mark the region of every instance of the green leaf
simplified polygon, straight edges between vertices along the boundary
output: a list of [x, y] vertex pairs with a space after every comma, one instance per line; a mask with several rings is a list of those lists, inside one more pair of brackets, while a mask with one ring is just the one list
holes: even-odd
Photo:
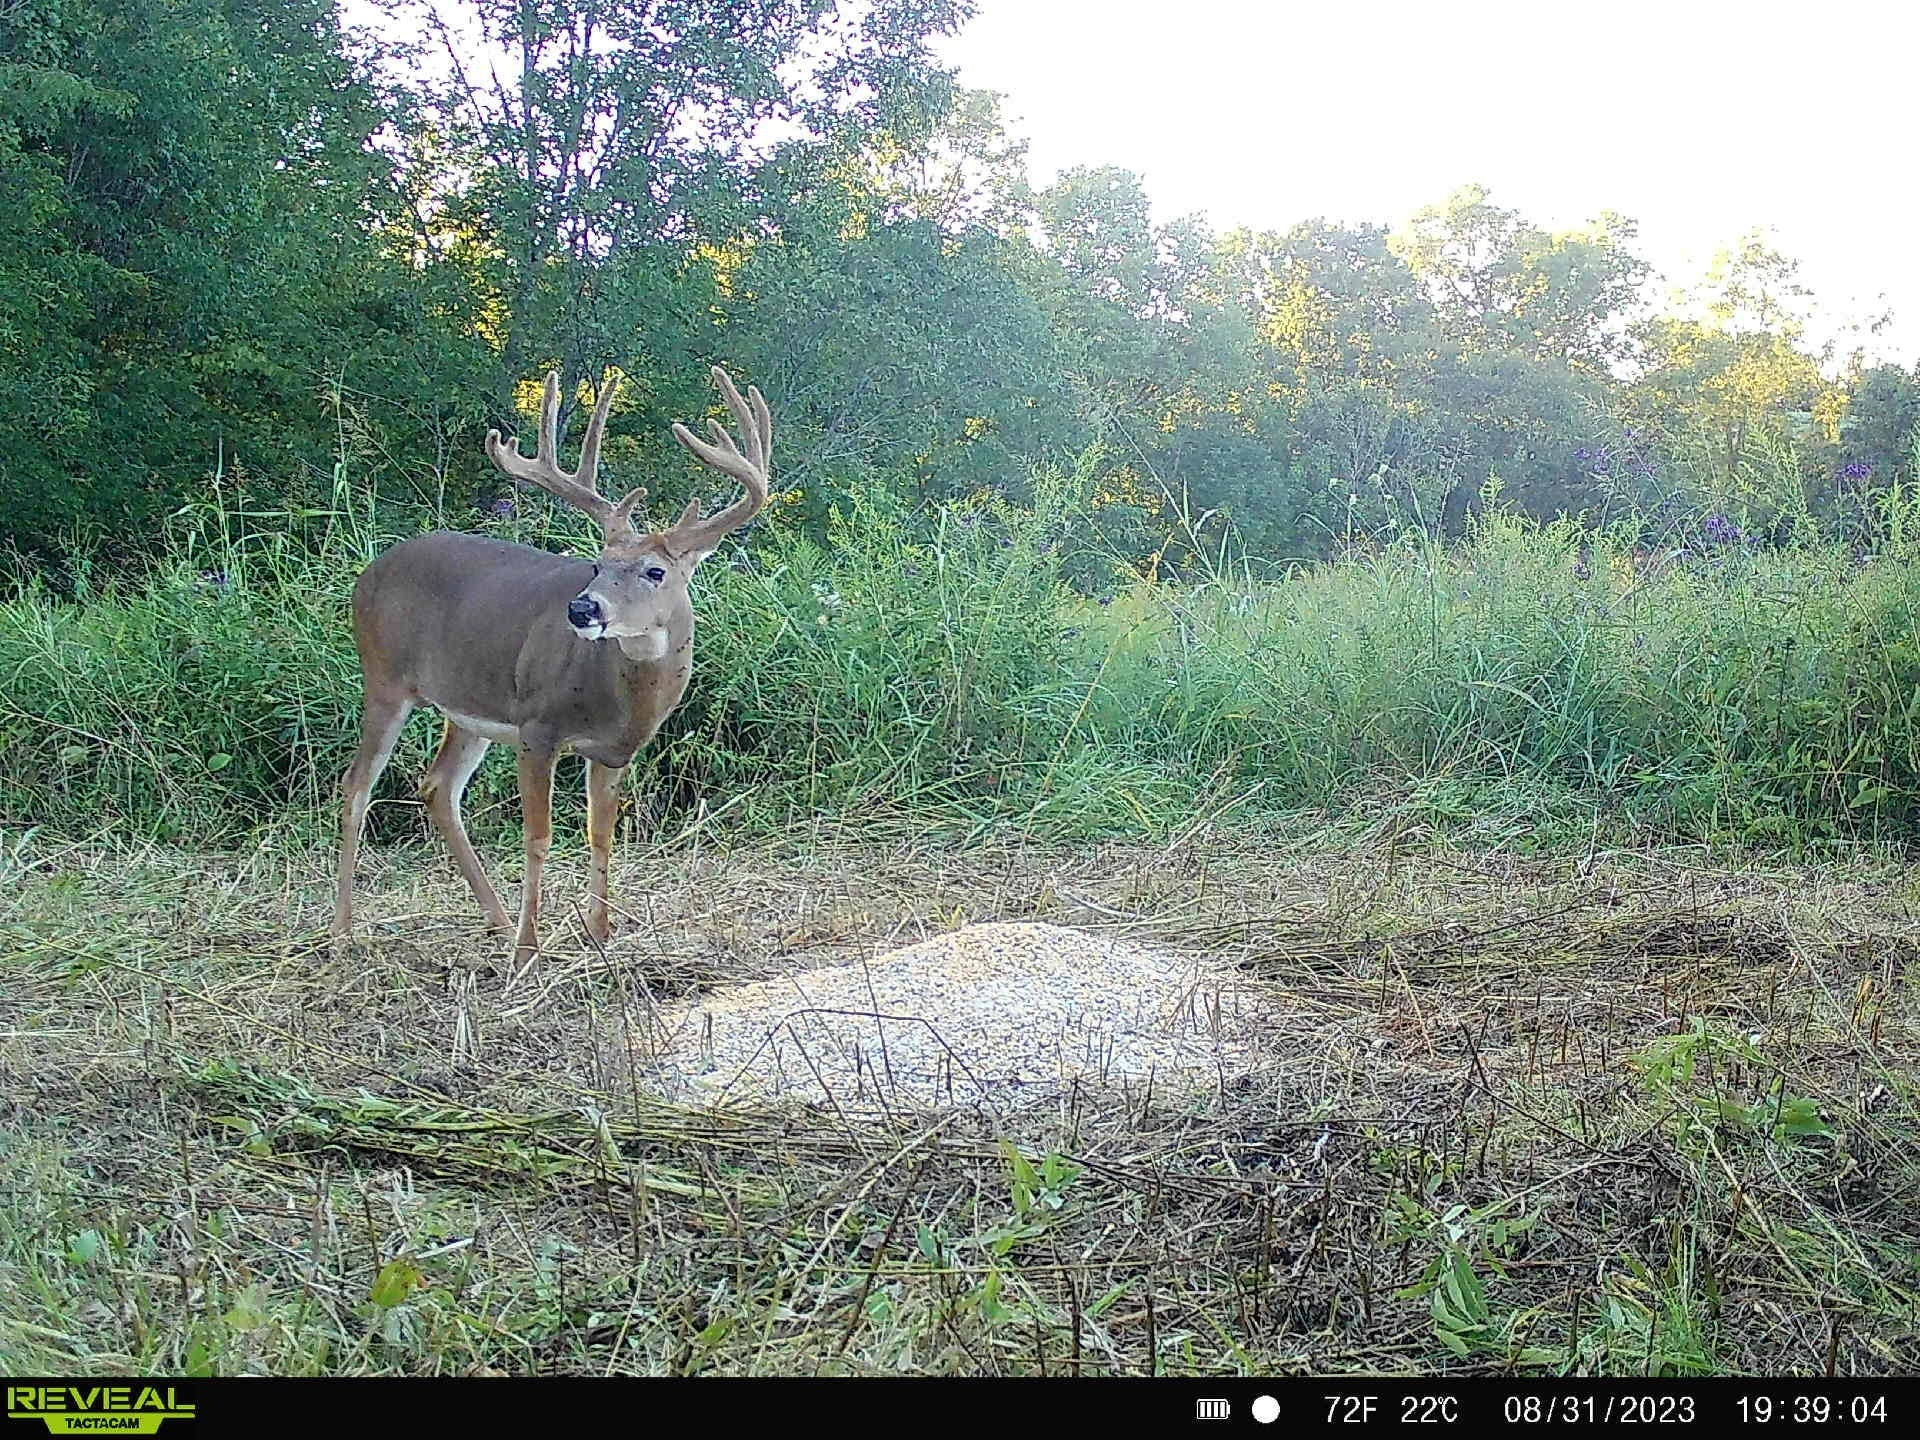
[[990, 1272], [981, 1289], [980, 1298], [980, 1308], [982, 1316], [991, 1323], [1001, 1323], [1010, 1318], [1012, 1313], [1000, 1300], [1004, 1282], [1001, 1273], [996, 1270]]
[[1831, 1134], [1831, 1127], [1820, 1115], [1817, 1102], [1804, 1096], [1788, 1100], [1782, 1107], [1776, 1127], [1776, 1133], [1794, 1136]]
[[1025, 1216], [1032, 1207], [1034, 1193], [1040, 1188], [1039, 1176], [1034, 1167], [1012, 1142], [1002, 1139], [1001, 1148], [1008, 1161], [1013, 1177], [1011, 1189], [1014, 1206], [1018, 1214]]
[[1127, 1291], [1130, 1282], [1123, 1282], [1111, 1289], [1089, 1307], [1087, 1312], [1090, 1317], [1098, 1317], [1113, 1305]]
[[267, 1319], [265, 1286], [258, 1284], [253, 1284], [242, 1288], [235, 1297], [234, 1302], [224, 1317], [225, 1321], [231, 1328], [244, 1333], [260, 1328]]
[[1482, 1307], [1483, 1297], [1479, 1280], [1462, 1255], [1456, 1253], [1451, 1259], [1444, 1274], [1444, 1288], [1463, 1316], [1474, 1317]]
[[375, 1279], [370, 1294], [371, 1301], [383, 1310], [389, 1310], [405, 1301], [413, 1290], [426, 1283], [424, 1273], [409, 1260], [402, 1258], [388, 1262]]
[[183, 1368], [186, 1375], [191, 1378], [208, 1378], [215, 1374], [212, 1352], [203, 1339], [196, 1337], [189, 1344]]
[[216, 773], [228, 767], [231, 763], [233, 758], [231, 754], [225, 753], [217, 753], [209, 756], [206, 763], [208, 771]]
[[90, 1229], [73, 1236], [68, 1243], [67, 1258], [72, 1264], [85, 1264], [96, 1258], [104, 1247], [104, 1239], [99, 1231]]

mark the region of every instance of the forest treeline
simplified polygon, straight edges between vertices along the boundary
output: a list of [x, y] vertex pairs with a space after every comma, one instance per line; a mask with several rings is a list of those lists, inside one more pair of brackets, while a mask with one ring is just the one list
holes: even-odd
[[1121, 168], [1074, 169], [1037, 188], [993, 95], [958, 88], [932, 47], [968, 17], [966, 0], [378, 0], [348, 25], [333, 0], [0, 0], [0, 489], [0, 543], [38, 563], [102, 542], [129, 559], [158, 545], [161, 519], [218, 474], [231, 493], [278, 508], [326, 510], [346, 483], [453, 515], [511, 500], [481, 453], [487, 427], [524, 428], [530, 390], [558, 367], [574, 405], [609, 366], [626, 375], [606, 458], [673, 506], [697, 480], [666, 431], [714, 404], [704, 366], [719, 359], [776, 400], [781, 503], [767, 522], [825, 530], [836, 505], [883, 489], [913, 509], [990, 490], [1019, 503], [1045, 466], [1087, 478], [1087, 510], [1109, 550], [1149, 566], [1231, 533], [1246, 553], [1278, 559], [1325, 553], [1345, 537], [1411, 525], [1453, 534], [1492, 495], [1530, 514], [1629, 522], [1662, 542], [1679, 532], [1862, 539], [1879, 532], [1883, 502], [1915, 478], [1920, 369], [1868, 363], [1810, 340], [1811, 297], [1762, 234], [1737, 241], [1692, 291], [1667, 294], [1637, 252], [1634, 221], [1603, 210], [1581, 229], [1552, 233], [1468, 185], [1395, 226], [1321, 219], [1270, 232], [1153, 221], [1142, 180]]

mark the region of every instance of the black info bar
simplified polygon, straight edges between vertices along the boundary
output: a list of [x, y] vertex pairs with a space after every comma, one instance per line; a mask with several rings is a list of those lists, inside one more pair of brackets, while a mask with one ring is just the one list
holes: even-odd
[[785, 1433], [811, 1422], [910, 1425], [925, 1418], [1000, 1426], [1072, 1425], [1075, 1432], [1223, 1434], [1229, 1431], [1347, 1434], [1365, 1431], [1409, 1434], [1537, 1428], [1651, 1428], [1674, 1432], [1734, 1428], [1753, 1433], [1808, 1427], [1837, 1434], [1912, 1431], [1917, 1384], [1911, 1377], [1870, 1380], [1733, 1378], [1620, 1380], [1464, 1378], [1113, 1378], [943, 1379], [890, 1377], [649, 1379], [529, 1376], [516, 1378], [190, 1379], [56, 1378], [6, 1381], [7, 1434], [146, 1434], [176, 1440], [321, 1428], [341, 1432], [426, 1426], [434, 1433], [597, 1430], [607, 1424], [663, 1423], [689, 1405], [701, 1420]]

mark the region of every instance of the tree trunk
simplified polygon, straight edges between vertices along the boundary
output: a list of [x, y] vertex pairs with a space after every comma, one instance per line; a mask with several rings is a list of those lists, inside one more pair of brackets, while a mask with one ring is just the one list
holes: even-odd
[[516, 389], [525, 374], [531, 351], [529, 332], [544, 248], [542, 229], [542, 207], [539, 202], [541, 148], [530, 79], [536, 67], [533, 17], [523, 3], [520, 16], [521, 70], [519, 81], [523, 190], [518, 218], [524, 233], [512, 239], [508, 252], [519, 251], [520, 261], [514, 280], [497, 378], [495, 402], [502, 423], [512, 424], [517, 418]]

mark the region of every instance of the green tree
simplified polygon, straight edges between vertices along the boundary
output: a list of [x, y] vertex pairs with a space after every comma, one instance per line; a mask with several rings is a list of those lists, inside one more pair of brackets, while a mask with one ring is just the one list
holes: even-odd
[[[1458, 527], [1466, 509], [1490, 477], [1501, 480], [1506, 498], [1544, 516], [1587, 507], [1583, 476], [1576, 459], [1605, 376], [1515, 332], [1497, 303], [1499, 287], [1456, 266], [1452, 288], [1422, 277], [1383, 229], [1309, 221], [1283, 233], [1229, 235], [1220, 250], [1224, 279], [1259, 336], [1257, 372], [1277, 411], [1266, 423], [1276, 432], [1271, 500], [1289, 512], [1301, 544], [1315, 531], [1324, 537], [1415, 523], [1434, 531]], [[1496, 231], [1481, 206], [1469, 218], [1509, 240], [1529, 228], [1503, 211]], [[1494, 298], [1484, 309], [1462, 303], [1462, 287]], [[1454, 251], [1442, 247], [1434, 253], [1451, 265]]]
[[1852, 385], [1841, 429], [1842, 465], [1854, 467], [1856, 476], [1861, 467], [1880, 485], [1917, 480], [1915, 447], [1920, 441], [1920, 364], [1909, 370], [1885, 363], [1866, 370]]
[[1627, 323], [1649, 270], [1629, 247], [1638, 234], [1635, 222], [1606, 211], [1583, 230], [1552, 234], [1527, 223], [1519, 213], [1494, 205], [1483, 186], [1466, 186], [1454, 192], [1444, 203], [1420, 209], [1394, 238], [1393, 247], [1428, 290], [1453, 335], [1471, 344], [1599, 371], [1628, 354]]
[[[1211, 543], [1226, 520], [1258, 529], [1266, 522], [1257, 494], [1271, 456], [1257, 416], [1262, 401], [1248, 386], [1252, 332], [1219, 271], [1214, 234], [1199, 220], [1187, 217], [1156, 228], [1139, 178], [1123, 169], [1069, 169], [1035, 198], [1048, 264], [1034, 276], [1086, 426], [1105, 447], [1107, 466], [1098, 501], [1136, 514], [1151, 537], [1147, 564], [1179, 563], [1184, 553]], [[1213, 533], [1186, 521], [1207, 516]]]
[[1641, 322], [1634, 331], [1644, 368], [1627, 395], [1625, 409], [1699, 480], [1695, 504], [1737, 511], [1749, 523], [1770, 525], [1810, 517], [1823, 463], [1838, 438], [1846, 391], [1822, 372], [1829, 355], [1807, 348], [1810, 295], [1797, 279], [1797, 264], [1755, 233], [1718, 255], [1705, 277], [1670, 310]]
[[910, 500], [949, 496], [983, 488], [1021, 493], [1034, 464], [1069, 442], [1077, 423], [1059, 381], [1048, 317], [1020, 283], [1018, 271], [1031, 258], [1008, 253], [1025, 243], [980, 226], [949, 234], [926, 220], [872, 223], [861, 215], [856, 223], [806, 226], [791, 216], [778, 239], [755, 244], [727, 278], [726, 295], [717, 303], [731, 351], [781, 403], [780, 478], [808, 520], [819, 523], [835, 500], [864, 486], [897, 485]]
[[867, 198], [877, 211], [876, 221], [916, 220], [954, 234], [985, 228], [1004, 238], [1030, 238], [1035, 217], [1034, 195], [1026, 169], [1027, 143], [1008, 131], [998, 96], [993, 91], [955, 90], [941, 110], [923, 114], [907, 132], [874, 134], [855, 163], [845, 167], [848, 193]]
[[693, 0], [402, 0], [439, 56], [444, 79], [419, 86], [424, 123], [445, 145], [411, 161], [446, 165], [447, 175], [416, 182], [443, 210], [436, 225], [475, 237], [463, 254], [481, 267], [491, 338], [498, 344], [494, 409], [511, 421], [519, 387], [538, 371], [557, 365], [567, 394], [612, 364], [630, 368], [630, 417], [651, 443], [668, 421], [708, 402], [696, 358], [708, 351], [715, 278], [696, 256], [722, 257], [738, 240], [777, 231], [783, 200], [833, 159], [853, 154], [874, 133], [916, 133], [916, 116], [939, 106], [947, 86], [927, 43], [955, 28], [970, 8], [966, 0], [882, 0], [856, 7], [829, 0], [772, 0], [752, 5]]
[[366, 227], [381, 201], [385, 163], [366, 143], [385, 115], [349, 54], [329, 0], [63, 0], [62, 5], [0, 8], [0, 211], [13, 241], [0, 254], [0, 419], [14, 439], [0, 455], [0, 539], [44, 554], [75, 527], [111, 525], [122, 544], [136, 547], [181, 488], [223, 459], [282, 476], [324, 475], [332, 433], [321, 398], [344, 355], [391, 323], [403, 277], [382, 268]]

